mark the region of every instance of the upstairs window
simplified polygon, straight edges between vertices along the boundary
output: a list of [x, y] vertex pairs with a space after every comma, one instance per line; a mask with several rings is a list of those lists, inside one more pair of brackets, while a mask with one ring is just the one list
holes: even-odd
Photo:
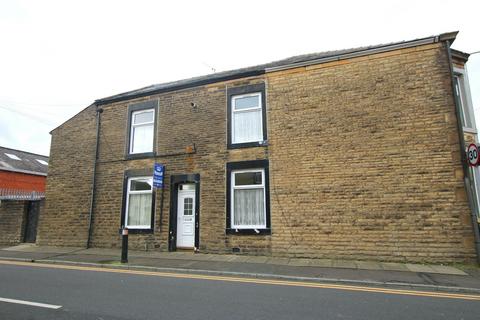
[[232, 144], [263, 141], [262, 122], [262, 115], [261, 92], [244, 95], [232, 96]]
[[152, 100], [135, 104], [129, 106], [128, 111], [128, 140], [126, 153], [126, 157], [130, 158], [150, 156], [154, 156], [155, 137], [156, 119], [157, 115], [158, 103], [156, 100]]
[[464, 131], [476, 133], [476, 128], [473, 110], [468, 84], [466, 77], [465, 71], [461, 69], [455, 69], [454, 81], [455, 91], [455, 95], [456, 95], [461, 108], [461, 112], [462, 114], [460, 118]]
[[267, 135], [266, 134], [266, 123], [265, 86], [263, 83], [248, 86], [229, 88], [227, 92], [228, 98], [228, 148], [235, 148], [261, 146], [266, 144]]
[[154, 109], [148, 109], [146, 110], [138, 111], [132, 113], [130, 145], [130, 153], [133, 154], [151, 152], [153, 151], [154, 125], [155, 112]]

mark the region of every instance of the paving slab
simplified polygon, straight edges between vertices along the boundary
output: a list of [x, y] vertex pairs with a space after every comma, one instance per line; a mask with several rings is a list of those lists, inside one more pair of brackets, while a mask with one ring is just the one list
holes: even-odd
[[305, 267], [310, 266], [310, 263], [311, 259], [296, 258], [292, 258], [288, 264], [290, 266], [298, 266]]
[[251, 256], [244, 262], [251, 263], [266, 263], [268, 261], [268, 257], [262, 256]]
[[449, 266], [435, 265], [434, 265], [429, 266], [437, 272], [437, 273], [455, 275], [461, 275], [465, 276], [468, 274], [463, 271], [457, 268]]
[[[116, 256], [122, 253], [120, 249], [115, 249], [97, 248], [93, 248], [85, 249], [78, 251], [80, 254], [89, 255], [101, 255]], [[132, 254], [135, 252], [133, 251], [129, 251], [130, 254]]]
[[378, 262], [362, 261], [355, 261], [355, 263], [358, 269], [371, 270], [383, 270], [383, 269], [382, 265]]
[[354, 261], [346, 260], [333, 260], [333, 267], [336, 268], [344, 268], [357, 269], [357, 267]]
[[434, 270], [434, 269], [427, 265], [415, 264], [406, 264], [404, 265], [408, 268], [407, 269], [413, 272], [430, 273], [439, 273]]
[[234, 257], [235, 256], [227, 255], [216, 255], [212, 257], [211, 261], [231, 261]]
[[269, 258], [266, 263], [268, 264], [277, 265], [288, 265], [290, 261], [290, 258]]
[[233, 257], [228, 261], [233, 262], [246, 262], [249, 257], [250, 256], [248, 256], [237, 255]]
[[387, 262], [382, 262], [381, 265], [382, 266], [384, 270], [389, 271], [406, 271], [406, 272], [410, 271], [406, 266], [406, 265], [401, 263]]
[[0, 257], [5, 258], [13, 258], [18, 259], [33, 260], [44, 259], [52, 256], [52, 253], [38, 252], [24, 252], [6, 251], [2, 251], [4, 250], [0, 251]]
[[84, 248], [72, 247], [64, 247], [42, 246], [37, 246], [36, 244], [32, 244], [28, 243], [29, 244], [21, 244], [16, 246], [8, 247], [2, 249], [3, 251], [24, 252], [50, 253], [55, 253], [59, 254], [62, 253], [66, 253], [78, 251], [83, 249]]
[[333, 265], [333, 261], [330, 259], [312, 259], [310, 262], [310, 266], [315, 267], [332, 267]]

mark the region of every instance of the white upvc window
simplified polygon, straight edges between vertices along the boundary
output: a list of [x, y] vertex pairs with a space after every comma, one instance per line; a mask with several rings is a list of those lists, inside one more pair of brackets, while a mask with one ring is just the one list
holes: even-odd
[[458, 102], [460, 103], [461, 111], [462, 113], [460, 118], [464, 131], [472, 133], [476, 133], [476, 127], [473, 108], [470, 93], [467, 76], [465, 70], [458, 68], [454, 68], [454, 79], [455, 93], [458, 98]]
[[152, 207], [152, 177], [133, 177], [128, 179], [125, 216], [125, 227], [133, 229], [151, 229]]
[[155, 109], [147, 109], [143, 110], [137, 111], [131, 113], [130, 143], [130, 148], [129, 153], [132, 154], [142, 153], [153, 152], [154, 131], [155, 113]]
[[237, 170], [231, 172], [231, 228], [236, 229], [262, 229], [266, 228], [266, 205], [265, 182], [265, 173], [264, 169], [250, 169], [248, 170]]
[[260, 92], [232, 96], [231, 99], [232, 110], [231, 115], [232, 130], [231, 134], [232, 138], [232, 144], [264, 141], [263, 140], [263, 130], [262, 107], [262, 93]]

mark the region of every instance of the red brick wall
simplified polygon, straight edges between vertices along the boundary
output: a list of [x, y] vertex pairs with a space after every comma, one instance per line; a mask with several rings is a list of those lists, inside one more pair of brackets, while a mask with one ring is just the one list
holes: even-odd
[[46, 176], [40, 176], [21, 173], [4, 171], [0, 171], [0, 188], [1, 188], [32, 191], [45, 192]]

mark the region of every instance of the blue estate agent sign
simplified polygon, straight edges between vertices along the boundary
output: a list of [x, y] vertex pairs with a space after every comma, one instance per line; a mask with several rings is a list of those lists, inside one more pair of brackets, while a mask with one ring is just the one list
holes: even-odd
[[165, 165], [159, 163], [155, 163], [154, 166], [153, 182], [153, 186], [156, 188], [163, 188], [164, 182]]

